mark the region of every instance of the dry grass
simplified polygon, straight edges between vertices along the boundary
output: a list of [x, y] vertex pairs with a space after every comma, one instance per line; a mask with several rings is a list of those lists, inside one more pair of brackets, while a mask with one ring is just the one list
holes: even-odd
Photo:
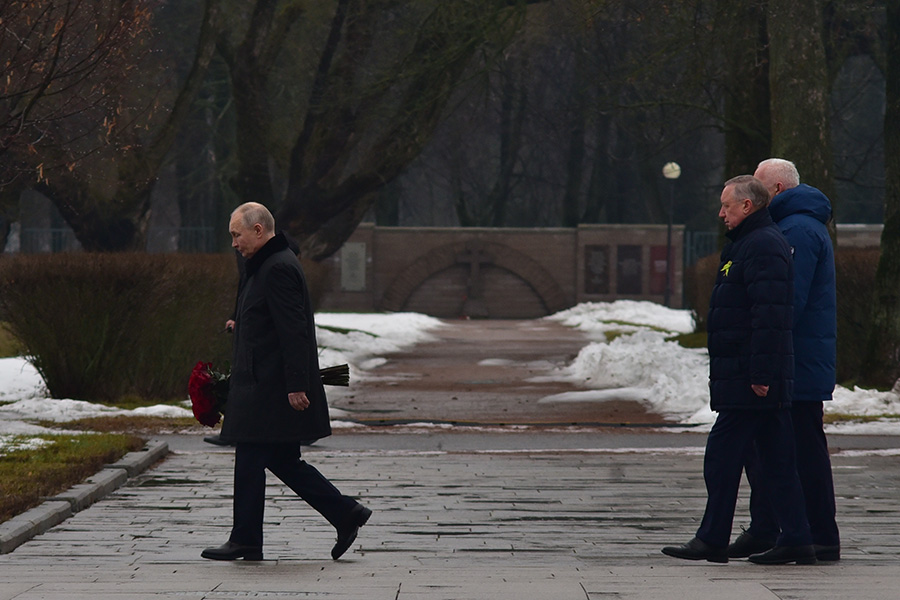
[[46, 498], [62, 492], [100, 470], [105, 465], [116, 461], [127, 453], [142, 448], [146, 442], [138, 436], [126, 434], [98, 434], [94, 435], [40, 436], [52, 442], [38, 449], [13, 451], [0, 457], [0, 490], [4, 491], [0, 497], [0, 523], [39, 504]]

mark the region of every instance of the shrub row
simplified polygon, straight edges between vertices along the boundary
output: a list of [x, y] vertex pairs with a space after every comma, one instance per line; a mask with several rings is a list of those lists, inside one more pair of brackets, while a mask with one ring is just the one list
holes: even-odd
[[[850, 384], [857, 380], [865, 353], [871, 316], [872, 293], [880, 251], [876, 248], [839, 248], [835, 252], [838, 331], [837, 364], [837, 378], [840, 383]], [[685, 298], [688, 305], [695, 313], [698, 329], [705, 329], [710, 296], [719, 264], [718, 255], [712, 255], [702, 259], [685, 271]]]
[[59, 254], [7, 256], [0, 257], [0, 313], [47, 384], [51, 397], [115, 402], [127, 398], [154, 401], [186, 397], [187, 379], [195, 362], [203, 360], [221, 364], [230, 359], [231, 337], [223, 333], [224, 322], [233, 312], [238, 274], [233, 255], [220, 255], [123, 253], [119, 254], [65, 253]]

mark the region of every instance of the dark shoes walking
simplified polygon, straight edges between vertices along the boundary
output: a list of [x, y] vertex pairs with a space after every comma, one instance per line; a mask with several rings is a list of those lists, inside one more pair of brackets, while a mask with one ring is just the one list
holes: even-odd
[[259, 561], [263, 560], [262, 547], [246, 546], [234, 543], [230, 541], [219, 547], [206, 549], [201, 552], [201, 557], [213, 560], [233, 561], [241, 558], [252, 561]]
[[[343, 526], [337, 528], [337, 540], [331, 552], [332, 559], [336, 560], [342, 556], [350, 547], [356, 539], [360, 528], [368, 521], [372, 514], [371, 510], [358, 503], [350, 512]], [[221, 546], [213, 548], [207, 548], [201, 552], [201, 557], [213, 560], [231, 561], [241, 559], [252, 561], [263, 561], [262, 547], [240, 545], [229, 541]]]
[[331, 556], [335, 560], [341, 557], [354, 542], [358, 534], [359, 529], [367, 522], [373, 512], [361, 504], [357, 504], [351, 511], [344, 525], [338, 528], [338, 533], [336, 542], [331, 552]]
[[840, 545], [824, 545], [814, 544], [814, 548], [817, 560], [824, 562], [832, 562], [840, 560]]
[[685, 544], [680, 546], [670, 546], [662, 548], [662, 552], [667, 555], [688, 560], [706, 560], [710, 562], [721, 563], [727, 563], [729, 559], [726, 548], [716, 548], [709, 545], [695, 537]]
[[[760, 538], [754, 538], [745, 531], [735, 542], [726, 548], [717, 548], [709, 545], [695, 537], [684, 545], [663, 547], [662, 552], [667, 555], [688, 560], [704, 560], [717, 563], [727, 563], [730, 558], [740, 558], [747, 557], [750, 562], [763, 565], [777, 565], [793, 563], [800, 565], [808, 565], [817, 563], [817, 548], [812, 545], [790, 546], [776, 546]], [[824, 549], [823, 554], [834, 555], [834, 547], [819, 546]], [[839, 547], [836, 552], [839, 558]]]
[[816, 553], [813, 545], [804, 545], [800, 546], [776, 546], [765, 552], [749, 556], [748, 560], [756, 564], [767, 565], [777, 565], [793, 563], [800, 565], [811, 565], [817, 563]]
[[728, 546], [727, 553], [730, 558], [746, 558], [752, 555], [766, 552], [775, 546], [775, 540], [753, 536], [747, 531], [743, 531], [734, 542]]

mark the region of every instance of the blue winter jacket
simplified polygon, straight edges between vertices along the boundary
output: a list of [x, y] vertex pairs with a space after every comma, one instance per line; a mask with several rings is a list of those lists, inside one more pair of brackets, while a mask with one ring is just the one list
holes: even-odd
[[[711, 297], [708, 321], [708, 345], [710, 360], [710, 387], [711, 407], [713, 411], [740, 409], [770, 409], [790, 406], [793, 383], [793, 351], [791, 331], [793, 307], [793, 267], [788, 243], [773, 221], [767, 209], [763, 208], [749, 215], [726, 236], [733, 241], [723, 249], [716, 281]], [[768, 396], [760, 397], [752, 391], [751, 384], [769, 386]]]
[[832, 244], [826, 225], [832, 212], [828, 198], [816, 188], [802, 184], [776, 195], [769, 208], [772, 217], [784, 234], [792, 248], [794, 260], [794, 315], [793, 338], [795, 360], [794, 401], [831, 401], [836, 378], [836, 301], [834, 257]]

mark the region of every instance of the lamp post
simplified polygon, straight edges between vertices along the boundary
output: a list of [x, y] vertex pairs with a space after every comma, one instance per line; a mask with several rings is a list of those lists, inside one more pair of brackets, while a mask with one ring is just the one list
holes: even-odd
[[680, 177], [681, 169], [677, 163], [673, 162], [668, 162], [663, 166], [662, 171], [663, 176], [672, 182], [670, 188], [667, 235], [666, 262], [666, 269], [664, 301], [665, 306], [670, 306], [671, 293], [672, 251], [672, 237], [675, 181]]

